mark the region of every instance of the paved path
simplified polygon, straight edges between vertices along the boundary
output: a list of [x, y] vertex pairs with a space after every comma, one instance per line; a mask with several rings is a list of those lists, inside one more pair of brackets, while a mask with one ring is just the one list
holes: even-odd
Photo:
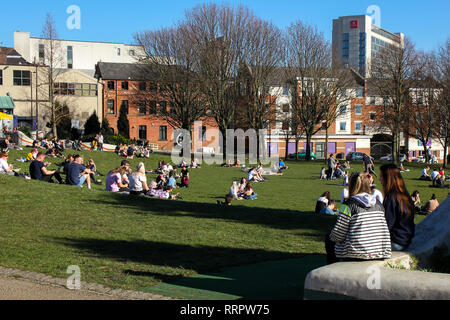
[[79, 290], [80, 291], [73, 290], [69, 290], [63, 287], [47, 284], [38, 284], [22, 279], [17, 279], [0, 276], [0, 300], [118, 300], [120, 298]]

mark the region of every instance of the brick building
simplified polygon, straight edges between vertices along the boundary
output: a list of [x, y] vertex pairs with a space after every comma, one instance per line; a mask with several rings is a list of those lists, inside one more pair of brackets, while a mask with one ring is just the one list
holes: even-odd
[[[109, 123], [114, 132], [118, 133], [117, 124], [121, 107], [124, 106], [128, 111], [128, 117], [130, 128], [129, 134], [131, 139], [148, 141], [154, 149], [168, 151], [172, 149], [176, 140], [174, 128], [162, 117], [160, 113], [170, 113], [172, 103], [165, 89], [167, 85], [173, 85], [161, 81], [157, 71], [147, 65], [123, 63], [107, 63], [99, 62], [96, 67], [96, 76], [103, 87], [103, 114]], [[214, 120], [210, 118], [201, 119], [203, 125], [193, 133], [197, 137], [202, 136], [207, 129], [216, 127]], [[218, 152], [217, 141], [205, 142], [199, 143], [204, 147], [214, 148], [214, 152]]]

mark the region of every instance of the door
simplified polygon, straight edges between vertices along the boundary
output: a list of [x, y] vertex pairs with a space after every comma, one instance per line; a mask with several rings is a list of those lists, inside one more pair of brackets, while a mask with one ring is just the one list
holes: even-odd
[[[331, 154], [336, 154], [337, 150], [336, 142], [329, 142], [328, 145], [328, 153]], [[327, 157], [329, 156], [327, 155], [326, 155]]]
[[315, 154], [317, 158], [318, 159], [325, 159], [325, 143], [316, 143], [316, 150]]
[[347, 155], [352, 152], [355, 152], [356, 150], [356, 143], [354, 142], [346, 142], [345, 145], [345, 155]]

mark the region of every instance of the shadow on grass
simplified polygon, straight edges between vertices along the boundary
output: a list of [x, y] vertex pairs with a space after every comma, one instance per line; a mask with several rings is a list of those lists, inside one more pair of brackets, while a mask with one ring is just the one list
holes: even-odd
[[[276, 209], [242, 206], [238, 205], [228, 206], [220, 206], [216, 204], [195, 202], [177, 201], [154, 199], [146, 197], [137, 197], [118, 194], [111, 194], [111, 196], [102, 200], [96, 200], [92, 202], [103, 204], [109, 206], [120, 206], [130, 207], [137, 210], [138, 214], [147, 215], [159, 215], [168, 216], [191, 217], [203, 219], [219, 219], [225, 221], [232, 221], [241, 223], [263, 225], [271, 228], [287, 230], [300, 228], [317, 230], [318, 235], [325, 235], [335, 223], [335, 218], [333, 217], [306, 212], [297, 211], [285, 209]], [[234, 205], [240, 201], [234, 201]]]
[[[114, 260], [127, 261], [144, 264], [175, 268], [172, 275], [152, 271], [131, 269], [122, 270], [122, 274], [158, 279], [164, 283], [155, 287], [145, 288], [140, 288], [140, 290], [176, 297], [199, 299], [300, 299], [303, 294], [304, 280], [308, 272], [325, 264], [325, 255], [311, 254], [291, 253], [258, 249], [247, 249], [206, 246], [196, 246], [141, 240], [112, 240], [85, 238], [51, 238], [54, 242], [80, 250], [82, 254]], [[192, 270], [200, 274], [193, 277], [184, 277], [187, 270]]]

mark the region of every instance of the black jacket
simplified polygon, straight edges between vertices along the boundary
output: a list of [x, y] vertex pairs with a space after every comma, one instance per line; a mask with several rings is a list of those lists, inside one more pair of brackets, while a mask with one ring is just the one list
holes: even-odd
[[384, 201], [385, 213], [386, 220], [391, 237], [391, 241], [396, 243], [402, 246], [408, 247], [411, 241], [415, 234], [414, 208], [412, 214], [408, 214], [405, 212], [406, 208], [402, 208], [399, 202], [394, 198], [392, 194], [387, 194]]

